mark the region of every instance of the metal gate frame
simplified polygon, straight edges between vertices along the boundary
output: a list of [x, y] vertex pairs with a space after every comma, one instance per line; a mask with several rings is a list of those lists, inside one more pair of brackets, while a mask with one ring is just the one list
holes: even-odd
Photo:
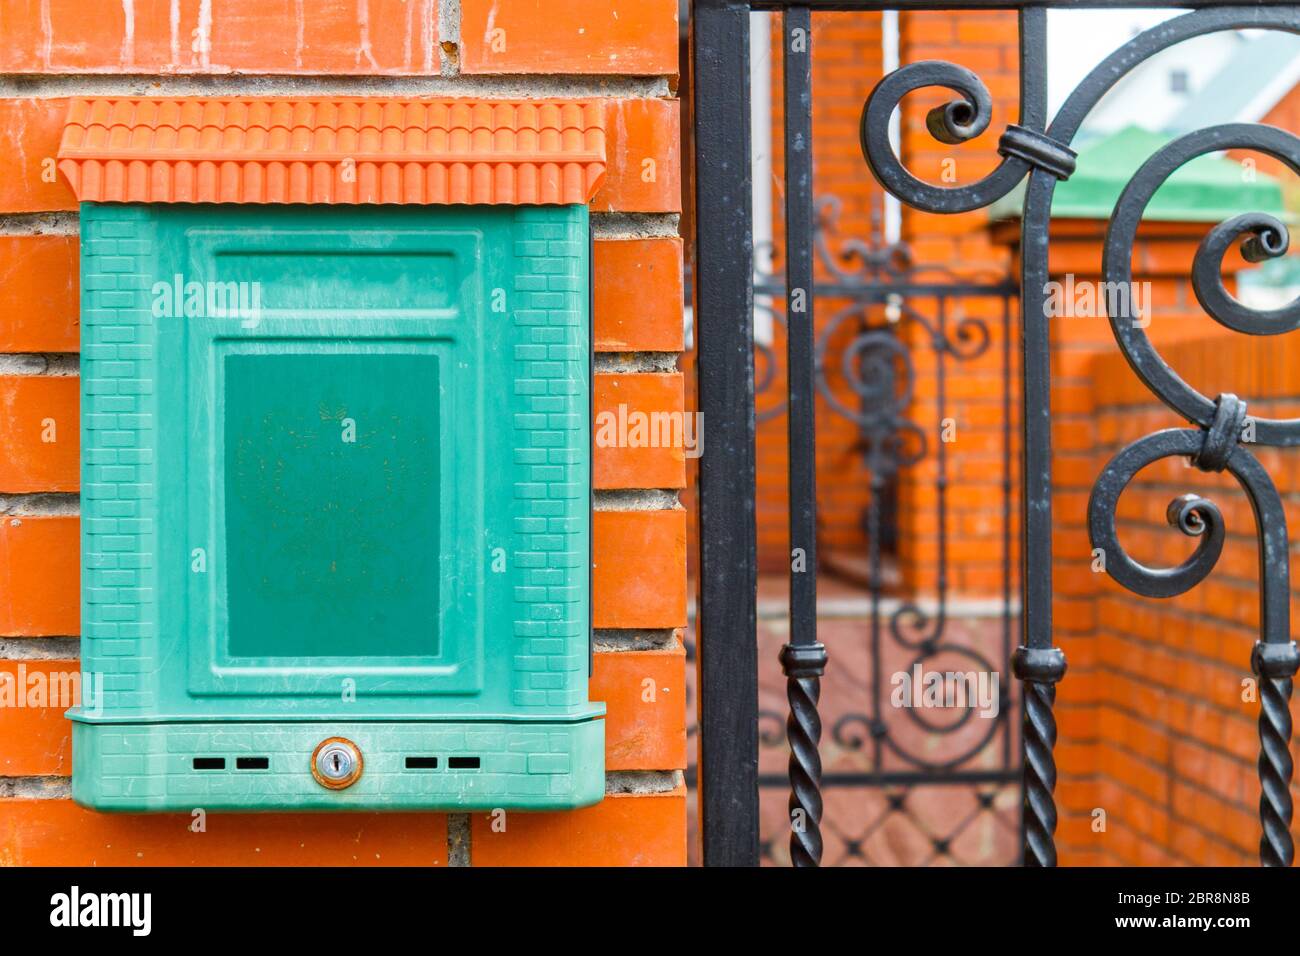
[[[826, 11], [1017, 9], [1020, 29], [1020, 117], [1000, 135], [1001, 165], [977, 183], [948, 189], [922, 182], [903, 168], [888, 140], [889, 116], [908, 92], [927, 87], [946, 87], [960, 98], [929, 113], [927, 126], [939, 141], [958, 145], [989, 126], [992, 98], [975, 73], [948, 62], [908, 63], [879, 81], [863, 108], [861, 134], [866, 163], [884, 188], [912, 207], [939, 214], [987, 207], [1028, 177], [1021, 223], [1022, 450], [1022, 644], [1013, 655], [1013, 670], [1023, 685], [1024, 864], [1055, 866], [1055, 694], [1067, 662], [1052, 640], [1052, 527], [1047, 236], [1054, 185], [1074, 172], [1073, 138], [1093, 105], [1134, 67], [1160, 51], [1189, 38], [1230, 29], [1272, 29], [1300, 34], [1300, 7], [1241, 0], [1052, 0], [1036, 4], [999, 0], [695, 0], [691, 38], [695, 152], [694, 312], [696, 319], [698, 406], [708, 423], [711, 445], [699, 461], [698, 673], [700, 822], [704, 865], [756, 866], [759, 858], [754, 406], [749, 11], [775, 10], [783, 14], [787, 288], [805, 291], [808, 308], [788, 315], [790, 546], [805, 551], [807, 572], [790, 572], [790, 638], [780, 655], [788, 685], [793, 863], [815, 867], [821, 858], [820, 678], [828, 662], [825, 647], [817, 640], [814, 421], [813, 240], [815, 217], [811, 153], [811, 14]], [[1170, 503], [1169, 523], [1200, 542], [1177, 568], [1151, 569], [1129, 558], [1117, 541], [1115, 509], [1121, 491], [1143, 467], [1166, 457], [1189, 457], [1201, 470], [1232, 473], [1255, 510], [1259, 551], [1261, 621], [1250, 664], [1260, 681], [1261, 864], [1289, 866], [1293, 860], [1289, 700], [1300, 654], [1289, 633], [1289, 540], [1280, 495], [1247, 444], [1300, 446], [1300, 421], [1248, 418], [1244, 402], [1228, 392], [1210, 399], [1190, 387], [1162, 360], [1127, 307], [1109, 317], [1119, 347], [1145, 386], [1193, 427], [1154, 432], [1122, 449], [1098, 475], [1089, 504], [1089, 531], [1111, 577], [1136, 594], [1166, 598], [1189, 590], [1210, 574], [1223, 547], [1225, 521], [1211, 500], [1188, 494]], [[1132, 176], [1115, 207], [1104, 245], [1103, 279], [1130, 282], [1132, 249], [1146, 203], [1172, 172], [1202, 153], [1245, 148], [1274, 156], [1300, 175], [1300, 138], [1271, 126], [1233, 123], [1192, 132], [1162, 147]], [[1047, 125], [1046, 10], [1066, 6], [1194, 8], [1131, 39], [1094, 68]], [[1224, 252], [1238, 239], [1252, 262], [1285, 254], [1289, 239], [1285, 225], [1269, 215], [1246, 213], [1215, 226], [1194, 258], [1192, 280], [1205, 311], [1222, 325], [1250, 335], [1276, 334], [1300, 328], [1300, 308], [1254, 312], [1229, 297], [1219, 271]]]

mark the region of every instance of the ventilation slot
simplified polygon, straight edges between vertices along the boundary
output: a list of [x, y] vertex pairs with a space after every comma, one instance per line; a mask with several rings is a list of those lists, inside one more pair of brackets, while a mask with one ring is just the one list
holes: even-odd
[[226, 762], [225, 758], [219, 757], [194, 757], [192, 765], [194, 770], [198, 771], [213, 770], [226, 770]]
[[448, 767], [453, 770], [460, 769], [479, 769], [480, 765], [480, 757], [450, 757], [448, 760]]
[[430, 770], [438, 768], [438, 757], [417, 756], [408, 756], [405, 760], [405, 768], [409, 770]]
[[236, 759], [236, 770], [265, 770], [269, 769], [269, 758], [263, 756], [261, 757], [240, 757]]

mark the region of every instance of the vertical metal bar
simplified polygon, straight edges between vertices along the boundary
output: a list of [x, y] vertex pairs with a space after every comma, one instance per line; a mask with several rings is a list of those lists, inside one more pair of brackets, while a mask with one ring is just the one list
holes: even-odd
[[[1002, 373], [1002, 469], [1001, 486], [1003, 523], [1002, 530], [1002, 647], [1001, 660], [1009, 661], [1013, 650], [1011, 605], [1013, 580], [1012, 551], [1013, 492], [1012, 427], [1012, 398], [1013, 386], [1011, 306], [1010, 295], [1003, 294], [1002, 299], [1001, 321], [1002, 351], [1001, 363]], [[1012, 722], [1008, 719], [1003, 740], [1003, 766], [1009, 769], [1013, 764], [1012, 748], [1014, 732]]]
[[813, 230], [814, 224], [812, 131], [811, 17], [808, 7], [796, 4], [782, 14], [786, 209], [786, 240], [789, 530], [790, 548], [789, 640], [779, 655], [787, 679], [790, 798], [791, 860], [795, 867], [820, 866], [823, 847], [819, 824], [822, 817], [819, 696], [826, 660], [825, 647], [817, 641], [816, 600], [816, 505]]
[[[882, 498], [888, 483], [886, 469], [892, 467], [882, 445], [894, 437], [897, 421], [892, 414], [878, 428], [869, 440], [869, 498], [867, 518], [869, 587], [870, 591], [870, 671], [872, 683], [869, 730], [872, 769], [878, 771], [884, 766], [885, 724], [882, 712], [883, 701], [888, 699], [886, 675], [883, 668], [882, 590], [883, 580], [881, 536], [882, 526]], [[888, 385], [893, 386], [892, 378]]]
[[[1023, 472], [1022, 587], [1023, 643], [1012, 656], [1015, 674], [1023, 683], [1022, 732], [1024, 755], [1023, 835], [1026, 866], [1055, 866], [1057, 858], [1054, 837], [1057, 820], [1055, 801], [1056, 767], [1053, 753], [1057, 734], [1053, 710], [1057, 682], [1065, 674], [1064, 652], [1052, 646], [1052, 519], [1050, 385], [1050, 343], [1046, 303], [1052, 174], [1037, 167], [1031, 171], [1026, 190], [1021, 240], [1023, 384]], [[1040, 132], [1046, 128], [1046, 11], [1042, 8], [1024, 8], [1020, 16], [1021, 126]]]
[[703, 861], [706, 866], [757, 866], [759, 858], [758, 793], [758, 733], [753, 348], [753, 268], [749, 104], [749, 4], [743, 0], [696, 0], [691, 37], [695, 154], [694, 314], [696, 327], [698, 408], [708, 426], [708, 449], [698, 460], [700, 562], [697, 595], [699, 765], [699, 805]]
[[948, 586], [948, 559], [947, 510], [949, 489], [947, 443], [943, 440], [944, 420], [947, 411], [946, 360], [950, 350], [948, 331], [948, 296], [940, 294], [936, 300], [936, 322], [937, 334], [932, 345], [935, 356], [936, 416], [939, 420], [940, 440], [937, 444], [936, 457], [937, 568], [936, 572], [937, 624], [933, 633], [937, 636], [941, 635], [946, 622], [946, 601]]

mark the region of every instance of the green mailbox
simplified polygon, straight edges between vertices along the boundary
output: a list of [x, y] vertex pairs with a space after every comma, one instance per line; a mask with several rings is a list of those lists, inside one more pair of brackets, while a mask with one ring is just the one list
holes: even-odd
[[604, 794], [603, 704], [590, 702], [590, 245], [587, 204], [604, 174], [602, 111], [598, 103], [347, 99], [109, 99], [72, 102], [58, 161], [81, 201], [82, 668], [102, 679], [102, 693], [73, 710], [73, 799], [100, 810], [569, 808], [598, 802]]

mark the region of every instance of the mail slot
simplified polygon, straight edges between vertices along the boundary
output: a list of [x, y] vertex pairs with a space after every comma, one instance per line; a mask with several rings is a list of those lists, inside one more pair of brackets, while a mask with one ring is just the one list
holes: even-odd
[[58, 162], [81, 200], [82, 458], [82, 649], [85, 671], [103, 676], [101, 695], [73, 710], [73, 799], [98, 810], [568, 808], [597, 802], [604, 793], [603, 704], [590, 702], [590, 242], [587, 203], [605, 171], [599, 104], [464, 101], [121, 99], [72, 102]]

